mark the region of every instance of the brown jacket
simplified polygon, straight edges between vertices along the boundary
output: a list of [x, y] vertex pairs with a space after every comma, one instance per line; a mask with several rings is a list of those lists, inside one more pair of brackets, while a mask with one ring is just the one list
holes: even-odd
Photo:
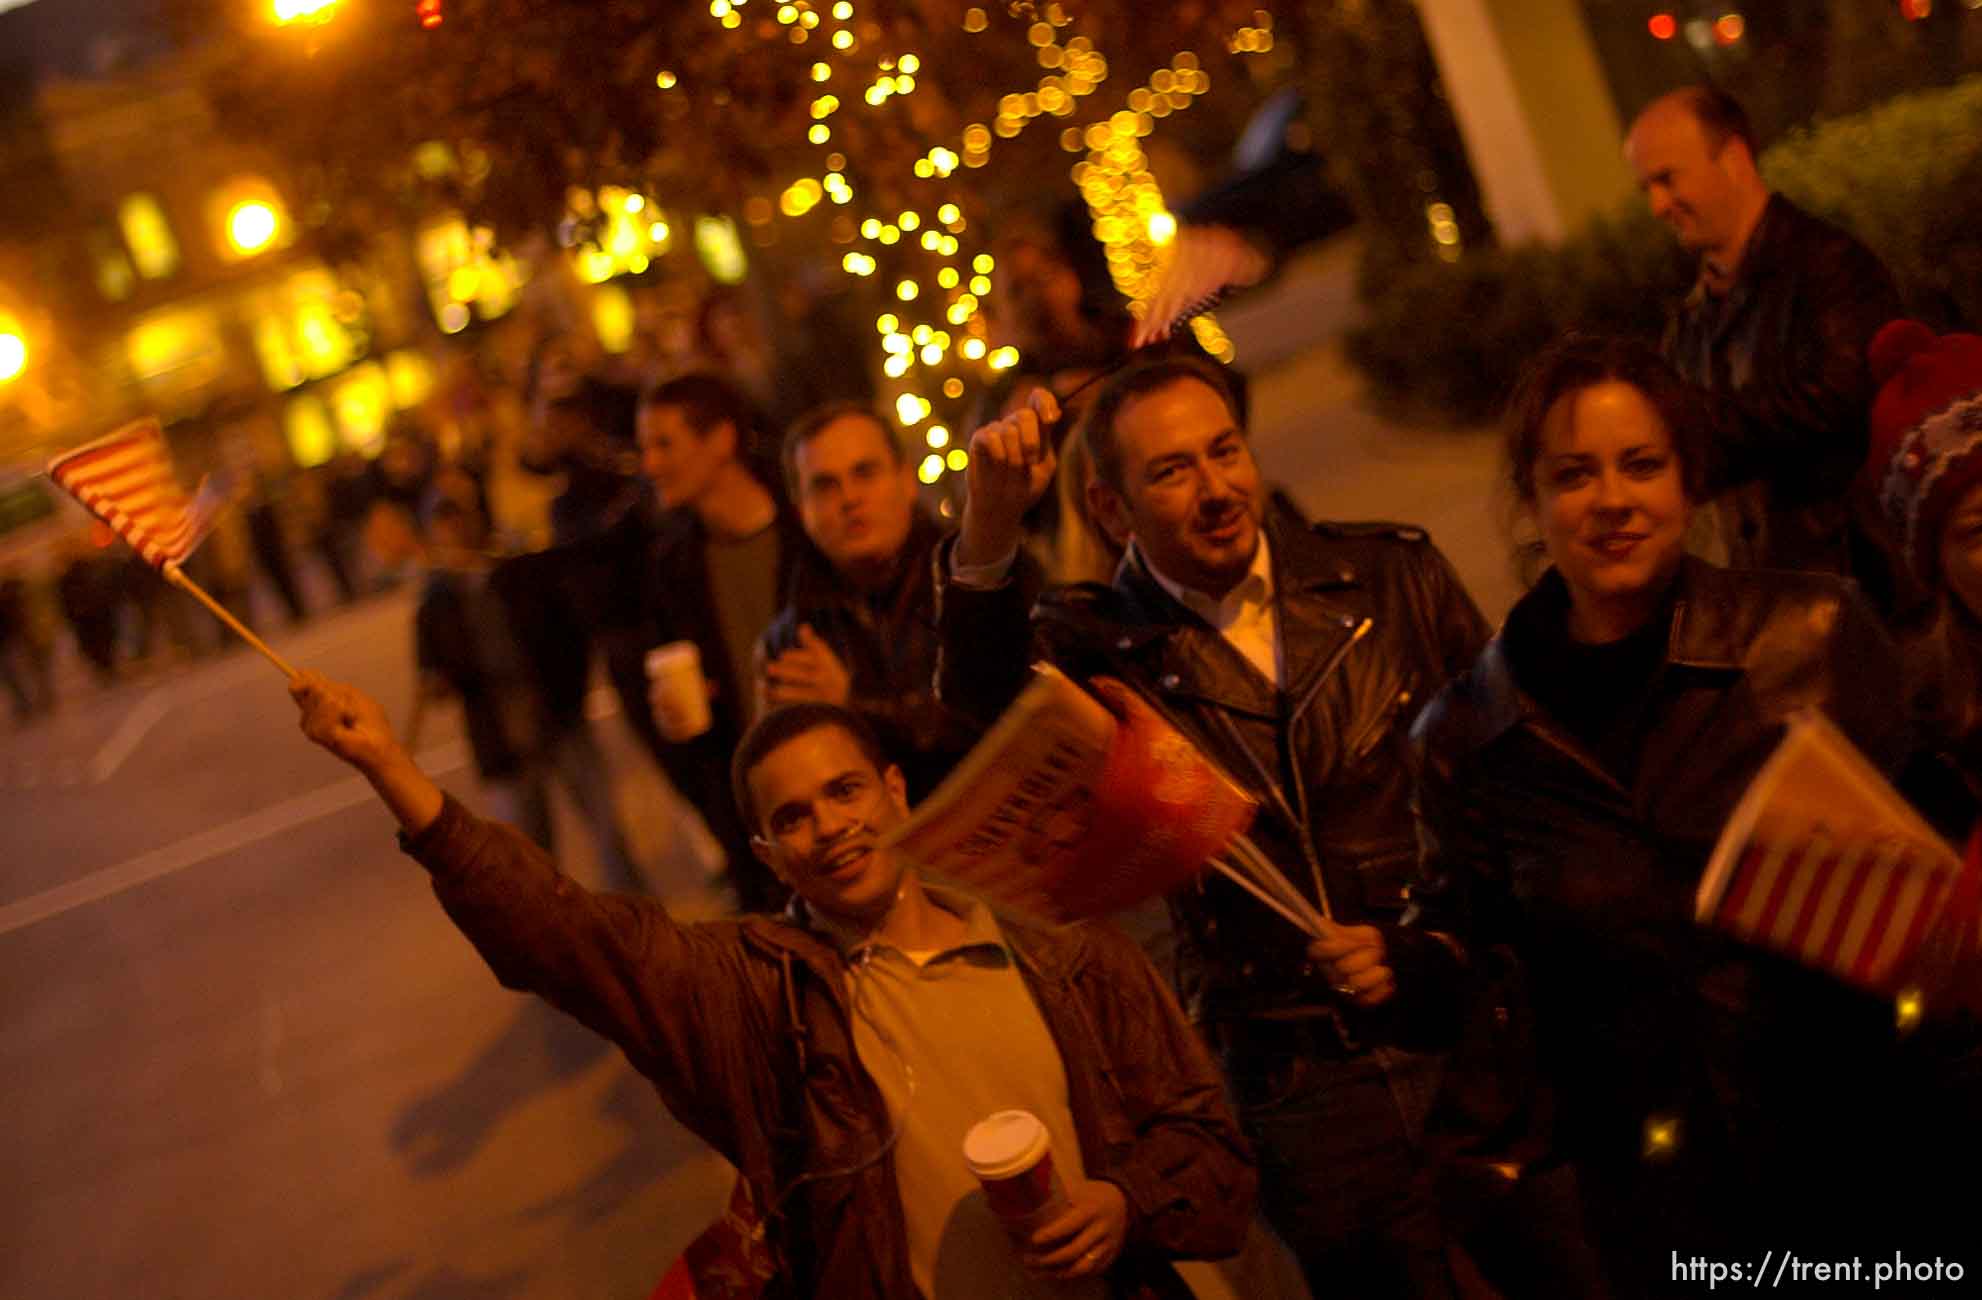
[[[507, 988], [539, 994], [619, 1046], [681, 1122], [733, 1163], [770, 1219], [770, 1239], [783, 1264], [777, 1295], [903, 1300], [914, 1296], [884, 1101], [855, 1053], [842, 959], [829, 943], [787, 917], [679, 924], [650, 899], [591, 893], [560, 874], [549, 857], [514, 829], [476, 818], [450, 799], [434, 825], [401, 843], [429, 870], [442, 905]], [[1036, 928], [1001, 917], [1005, 938], [1063, 1058], [1085, 1169], [1121, 1187], [1131, 1211], [1128, 1245], [1112, 1276], [1116, 1295], [1147, 1296], [1184, 1293], [1165, 1257], [1219, 1257], [1237, 1252], [1253, 1210], [1256, 1176], [1213, 1064], [1158, 976], [1131, 942], [1104, 927]]]

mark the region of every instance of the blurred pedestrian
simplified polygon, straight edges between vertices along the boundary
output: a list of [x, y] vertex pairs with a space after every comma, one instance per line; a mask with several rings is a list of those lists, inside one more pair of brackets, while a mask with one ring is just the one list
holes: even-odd
[[1023, 358], [1034, 364], [1049, 360], [1057, 367], [1108, 368], [1126, 355], [1132, 320], [1103, 276], [1085, 277], [1066, 246], [1042, 234], [1025, 233], [1005, 240], [995, 266], [1003, 292], [994, 300], [1005, 303], [1001, 323]]
[[198, 653], [197, 627], [202, 613], [188, 595], [160, 580], [157, 572], [143, 557], [128, 551], [122, 558], [118, 577], [122, 604], [129, 620], [127, 643], [129, 658], [141, 664], [157, 655], [190, 657]]
[[635, 290], [636, 337], [633, 357], [648, 388], [709, 368], [712, 360], [701, 351], [700, 318], [700, 297], [694, 286], [686, 280], [674, 280]]
[[1742, 105], [1720, 89], [1696, 85], [1660, 97], [1637, 116], [1624, 151], [1653, 214], [1700, 263], [1694, 288], [1674, 309], [1666, 335], [1665, 356], [1704, 395], [1712, 437], [1710, 476], [1722, 541], [1730, 565], [1854, 575], [1887, 614], [1901, 613], [1916, 597], [1900, 582], [1870, 503], [1853, 499], [1852, 485], [1867, 453], [1867, 413], [1874, 387], [1864, 354], [1875, 331], [1903, 312], [1893, 278], [1872, 252], [1851, 235], [1812, 216], [1770, 189], [1757, 168], [1758, 142]]
[[301, 591], [292, 559], [281, 486], [275, 476], [259, 468], [252, 476], [248, 491], [239, 503], [246, 519], [258, 567], [277, 595], [292, 625], [301, 623], [308, 617], [308, 608]]
[[553, 544], [564, 544], [596, 536], [620, 521], [647, 494], [638, 473], [634, 434], [635, 394], [586, 378], [569, 392], [548, 401], [540, 412], [538, 432], [527, 459], [535, 471], [561, 474], [565, 486], [549, 505]]
[[[813, 410], [793, 425], [783, 445], [786, 485], [811, 545], [792, 569], [788, 601], [762, 635], [757, 652], [758, 688], [767, 707], [810, 700], [853, 709], [869, 721], [901, 764], [912, 799], [925, 798], [983, 732], [979, 721], [945, 706], [934, 692], [938, 646], [932, 557], [944, 531], [918, 504], [918, 479], [893, 430], [870, 408], [840, 404]], [[1024, 579], [1036, 588], [1036, 573]]]
[[699, 347], [709, 369], [731, 381], [755, 406], [762, 428], [783, 429], [814, 404], [814, 396], [803, 387], [804, 370], [785, 366], [773, 350], [750, 299], [739, 286], [715, 286], [702, 300], [698, 322]]
[[402, 424], [390, 430], [384, 447], [371, 465], [371, 503], [363, 531], [365, 547], [381, 588], [394, 586], [417, 573], [423, 555], [419, 512], [436, 470], [436, 456], [430, 443], [415, 428]]
[[[551, 724], [551, 750], [567, 749], [575, 771], [589, 766], [595, 748], [587, 712], [595, 665], [603, 658], [627, 717], [638, 733], [648, 723], [646, 693], [639, 666], [646, 644], [641, 567], [652, 545], [653, 523], [646, 485], [639, 477], [625, 392], [581, 376], [542, 405], [522, 463], [535, 474], [556, 476], [563, 486], [549, 502], [550, 546], [506, 559], [495, 578], [525, 652]], [[585, 807], [601, 806], [606, 782], [582, 777], [592, 789]]]
[[318, 545], [342, 592], [361, 593], [369, 588], [362, 566], [362, 535], [373, 504], [375, 483], [367, 462], [356, 451], [342, 451], [323, 467], [326, 520]]
[[119, 574], [120, 560], [96, 548], [86, 537], [73, 542], [57, 582], [60, 603], [80, 653], [102, 687], [114, 684], [120, 671], [119, 640], [123, 587]]
[[[207, 540], [192, 554], [185, 566], [189, 576], [237, 618], [252, 627], [256, 621], [252, 595], [253, 583], [252, 552], [246, 520], [240, 510], [228, 508], [218, 512]], [[202, 636], [202, 650], [216, 650], [226, 654], [245, 645], [210, 616], [194, 619], [195, 636]]]
[[27, 583], [21, 573], [10, 569], [0, 574], [0, 680], [4, 680], [12, 700], [16, 720], [23, 723], [54, 708], [54, 700], [50, 656], [40, 634]]
[[[1895, 647], [1853, 584], [1831, 575], [1724, 570], [1684, 552], [1689, 514], [1705, 493], [1714, 433], [1696, 394], [1647, 344], [1569, 338], [1533, 362], [1509, 409], [1509, 478], [1552, 563], [1477, 661], [1427, 707], [1414, 732], [1421, 749], [1422, 879], [1411, 893], [1424, 918], [1414, 930], [1378, 929], [1328, 954], [1328, 974], [1404, 1024], [1453, 1026], [1463, 996], [1510, 952], [1522, 977], [1486, 1032], [1510, 1052], [1500, 1110], [1480, 1109], [1468, 1155], [1514, 1197], [1524, 1183], [1568, 1161], [1614, 1294], [1692, 1293], [1670, 1269], [1673, 1257], [1735, 1258], [1755, 1246], [1843, 1256], [1933, 1237], [1926, 1212], [1954, 1170], [1933, 1176], [1935, 1120], [1914, 1108], [1921, 1073], [1898, 1043], [1893, 1004], [1694, 922], [1694, 893], [1727, 818], [1798, 709], [1822, 709], [1879, 768], [1895, 772], [1907, 748]], [[1546, 1271], [1534, 1294], [1581, 1294], [1583, 1286]], [[1563, 1269], [1580, 1259], [1560, 1243], [1531, 1267]]]
[[[1096, 467], [1088, 504], [1126, 554], [1109, 585], [1051, 589], [1034, 605], [1010, 575], [1026, 511], [1051, 483], [1055, 461], [1041, 427], [1061, 414], [1050, 394], [1034, 394], [1033, 407], [972, 434], [964, 525], [940, 568], [941, 698], [988, 720], [1020, 691], [1034, 658], [1044, 658], [1080, 681], [1105, 675], [1124, 681], [1261, 802], [1251, 835], [1269, 861], [1338, 929], [1366, 933], [1401, 922], [1416, 840], [1407, 729], [1429, 694], [1484, 643], [1486, 627], [1449, 565], [1420, 530], [1394, 524], [1300, 524], [1272, 509], [1223, 371], [1195, 358], [1171, 357], [1127, 370], [1104, 385], [1084, 430]], [[1223, 1056], [1242, 1116], [1262, 1162], [1262, 1207], [1319, 1294], [1430, 1297], [1454, 1294], [1446, 1247], [1419, 1138], [1437, 1062], [1368, 1045], [1355, 984], [1322, 979], [1303, 935], [1226, 881], [1210, 878], [1172, 897], [1189, 997]]]
[[666, 382], [644, 396], [639, 415], [640, 467], [666, 511], [656, 542], [639, 578], [648, 625], [644, 649], [686, 641], [695, 647], [710, 701], [708, 726], [695, 734], [667, 734], [648, 709], [632, 720], [677, 789], [700, 812], [726, 855], [729, 880], [745, 911], [781, 907], [785, 891], [758, 862], [720, 776], [739, 738], [756, 713], [753, 670], [755, 642], [783, 605], [793, 569], [809, 544], [797, 517], [781, 499], [774, 484], [755, 475], [744, 451], [757, 436], [749, 400], [727, 381], [698, 373]]
[[[550, 788], [553, 779], [562, 784], [588, 828], [606, 878], [620, 889], [638, 889], [641, 883], [613, 797], [609, 771], [582, 711], [577, 718], [553, 718], [498, 585], [491, 582], [497, 560], [488, 550], [489, 532], [477, 484], [461, 470], [446, 470], [436, 477], [425, 512], [432, 563], [415, 615], [420, 703], [449, 695], [460, 698], [471, 748], [492, 816], [515, 824], [548, 852], [556, 847]], [[417, 738], [417, 726], [408, 724], [409, 745]]]
[[317, 557], [330, 577], [337, 602], [350, 605], [357, 597], [358, 592], [348, 553], [341, 544], [332, 513], [331, 483], [333, 471], [329, 463], [298, 471], [292, 478], [289, 497], [295, 516], [294, 523], [308, 550]]

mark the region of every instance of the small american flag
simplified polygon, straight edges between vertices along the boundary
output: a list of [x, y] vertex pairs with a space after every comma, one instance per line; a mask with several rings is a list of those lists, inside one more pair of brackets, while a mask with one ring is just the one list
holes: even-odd
[[1863, 987], [1890, 989], [1955, 894], [1958, 874], [1899, 840], [1839, 843], [1819, 838], [1804, 844], [1752, 844], [1745, 852], [1711, 920], [1717, 927]]
[[196, 496], [189, 501], [175, 479], [166, 442], [157, 420], [147, 417], [52, 459], [47, 467], [50, 478], [106, 523], [153, 567], [161, 569], [184, 561], [206, 536], [227, 496], [222, 482], [204, 479]]
[[1697, 920], [1862, 987], [1889, 993], [1904, 981], [1928, 937], [1947, 924], [1973, 934], [1981, 879], [1973, 855], [1967, 863], [1939, 838], [1833, 726], [1815, 714], [1798, 718], [1731, 818], [1696, 896]]

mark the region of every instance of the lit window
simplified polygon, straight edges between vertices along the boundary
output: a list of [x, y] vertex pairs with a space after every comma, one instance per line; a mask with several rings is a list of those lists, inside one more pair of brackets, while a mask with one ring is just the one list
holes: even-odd
[[266, 380], [272, 388], [280, 391], [293, 388], [302, 383], [305, 377], [291, 345], [290, 335], [282, 319], [275, 315], [266, 315], [256, 321], [253, 328], [254, 346]]
[[130, 258], [114, 232], [100, 228], [92, 233], [89, 243], [95, 270], [96, 285], [101, 295], [108, 301], [119, 302], [129, 299], [135, 287], [136, 274]]
[[385, 374], [377, 363], [367, 363], [353, 369], [336, 383], [330, 398], [342, 444], [367, 456], [375, 455], [383, 446], [391, 409], [391, 393]]
[[634, 309], [630, 296], [621, 285], [607, 284], [599, 287], [594, 293], [593, 308], [593, 323], [601, 348], [609, 354], [624, 354], [631, 346], [635, 329]]
[[387, 375], [393, 405], [400, 410], [410, 409], [425, 401], [434, 387], [433, 365], [424, 354], [414, 349], [402, 349], [391, 353], [386, 357]]
[[159, 279], [169, 276], [177, 269], [180, 259], [179, 249], [163, 210], [155, 198], [148, 194], [134, 194], [124, 199], [119, 209], [119, 223], [140, 275], [148, 279]]
[[307, 468], [326, 463], [337, 451], [337, 439], [335, 430], [321, 400], [311, 394], [292, 399], [285, 410], [283, 419], [286, 438], [292, 455], [298, 465]]
[[697, 253], [712, 277], [724, 284], [739, 284], [747, 275], [747, 260], [734, 223], [728, 217], [702, 216], [695, 219], [694, 242]]

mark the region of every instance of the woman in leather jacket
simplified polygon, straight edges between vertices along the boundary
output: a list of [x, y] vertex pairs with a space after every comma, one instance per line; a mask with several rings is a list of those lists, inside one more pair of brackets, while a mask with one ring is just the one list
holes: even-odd
[[1420, 717], [1422, 881], [1413, 894], [1423, 923], [1386, 936], [1398, 1022], [1456, 1033], [1468, 995], [1511, 954], [1529, 1003], [1500, 1009], [1500, 1047], [1520, 1046], [1529, 1077], [1493, 1121], [1504, 1173], [1573, 1164], [1588, 1228], [1616, 1295], [1698, 1287], [1674, 1262], [1803, 1247], [1808, 1258], [1836, 1256], [1844, 1230], [1867, 1229], [1866, 1248], [1890, 1251], [1902, 1238], [1873, 1229], [1871, 1212], [1906, 1200], [1888, 1178], [1913, 1137], [1896, 1095], [1906, 1068], [1891, 1005], [1694, 924], [1693, 894], [1723, 823], [1798, 708], [1821, 707], [1874, 763], [1891, 772], [1906, 752], [1897, 653], [1850, 582], [1827, 575], [1728, 571], [1686, 556], [1682, 540], [1706, 475], [1705, 429], [1690, 392], [1651, 350], [1632, 342], [1570, 337], [1535, 361], [1514, 398], [1507, 447], [1512, 487], [1552, 563], [1470, 670], [1450, 683]]

